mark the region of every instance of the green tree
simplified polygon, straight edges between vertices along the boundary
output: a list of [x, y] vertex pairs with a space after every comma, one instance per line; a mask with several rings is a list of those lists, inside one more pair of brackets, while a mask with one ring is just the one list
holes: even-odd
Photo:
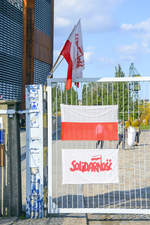
[[65, 87], [60, 86], [62, 85], [56, 84], [52, 89], [52, 111], [54, 115], [57, 112], [61, 113], [60, 112], [60, 104], [70, 104], [74, 105], [78, 103], [78, 95], [76, 90], [72, 87], [70, 90], [66, 91]]
[[[134, 83], [134, 88], [131, 88], [131, 84], [127, 82], [114, 82], [112, 83], [91, 83], [85, 84], [83, 85], [82, 94], [82, 104], [85, 105], [114, 105], [118, 104], [119, 118], [119, 119], [128, 120], [131, 115], [135, 118], [139, 117], [138, 116], [137, 114], [138, 108], [138, 93], [140, 89], [137, 81], [136, 85], [136, 89]], [[125, 73], [123, 72], [121, 67], [120, 64], [119, 65], [115, 67], [115, 77], [125, 77]]]

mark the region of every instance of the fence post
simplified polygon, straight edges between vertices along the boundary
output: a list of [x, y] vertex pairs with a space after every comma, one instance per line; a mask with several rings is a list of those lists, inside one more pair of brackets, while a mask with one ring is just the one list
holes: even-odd
[[41, 85], [29, 85], [26, 89], [26, 108], [28, 111], [28, 113], [26, 113], [26, 217], [29, 218], [42, 218], [43, 216], [43, 86]]
[[[19, 121], [19, 115], [15, 113], [16, 114], [12, 114], [8, 115], [8, 164], [7, 177], [8, 181], [7, 186], [7, 194], [8, 212], [8, 216], [19, 216], [21, 212], [22, 207], [21, 190], [21, 161], [20, 144], [20, 140]], [[8, 110], [12, 109], [16, 111], [18, 110], [18, 104], [16, 101], [12, 101], [8, 103]]]

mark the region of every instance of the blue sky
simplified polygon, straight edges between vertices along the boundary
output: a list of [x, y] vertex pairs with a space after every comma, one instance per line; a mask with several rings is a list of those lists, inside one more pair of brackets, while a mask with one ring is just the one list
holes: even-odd
[[[132, 61], [133, 62], [137, 70], [142, 76], [146, 76], [150, 75], [150, 0], [55, 0], [55, 5], [54, 12], [55, 10], [54, 27], [54, 62], [66, 40], [75, 25], [81, 17], [82, 34], [85, 58], [85, 69], [83, 73], [83, 77], [114, 77], [115, 67], [120, 64], [127, 77], [129, 73], [129, 67]], [[63, 62], [54, 73], [54, 77], [66, 77], [67, 71], [67, 64], [64, 59]]]

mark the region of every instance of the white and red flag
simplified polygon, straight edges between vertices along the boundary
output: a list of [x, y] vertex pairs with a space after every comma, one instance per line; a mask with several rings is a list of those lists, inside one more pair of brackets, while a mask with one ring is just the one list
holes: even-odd
[[72, 31], [63, 48], [60, 54], [60, 55], [64, 56], [64, 57], [68, 64], [67, 80], [66, 85], [66, 90], [68, 90], [71, 88], [72, 84], [72, 80], [78, 79], [82, 78], [82, 71], [84, 68], [84, 56], [82, 40], [81, 26], [80, 19], [79, 21]]
[[118, 140], [118, 107], [117, 105], [103, 106], [87, 106], [67, 105], [61, 104], [61, 140], [105, 140], [109, 141], [114, 140]]
[[62, 183], [65, 184], [81, 184], [108, 183], [118, 183], [119, 181], [118, 166], [118, 149], [106, 149], [102, 150], [98, 149], [62, 149]]

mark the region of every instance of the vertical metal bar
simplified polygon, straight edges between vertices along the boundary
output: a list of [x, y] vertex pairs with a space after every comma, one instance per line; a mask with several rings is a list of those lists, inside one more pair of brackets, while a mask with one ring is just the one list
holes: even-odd
[[138, 153], [138, 162], [139, 166], [138, 164], [139, 168], [139, 184], [140, 188], [139, 186], [140, 192], [140, 197], [139, 195], [140, 199], [140, 208], [142, 208], [142, 198], [141, 187], [142, 189], [141, 184], [142, 184], [141, 179], [142, 173], [141, 162], [140, 149], [137, 150], [139, 150]]
[[48, 212], [51, 213], [52, 207], [52, 88], [50, 79], [48, 79], [47, 82], [47, 89], [48, 105]]
[[[119, 119], [120, 113], [119, 109], [120, 111], [119, 104], [119, 92], [118, 81], [117, 84], [117, 98], [118, 112], [119, 113], [118, 117]], [[119, 183], [119, 205], [121, 202], [121, 196], [120, 185], [120, 181]]]
[[[147, 157], [145, 158], [144, 156], [144, 176], [145, 180], [144, 178], [145, 182], [145, 187], [146, 185], [145, 189], [145, 193], [146, 199], [145, 197], [146, 201], [146, 208], [147, 210], [149, 206], [148, 203], [148, 191], [147, 182], [146, 184], [147, 178], [146, 179], [147, 175], [146, 177], [147, 169], [147, 161], [148, 161]], [[142, 103], [144, 107], [144, 112], [145, 114], [146, 102], [145, 103], [146, 96], [144, 90], [145, 92], [145, 83], [143, 83], [143, 99]], [[146, 147], [144, 144], [144, 154], [146, 157], [147, 150], [146, 152]], [[150, 85], [150, 82], [149, 83]]]
[[93, 105], [93, 83], [91, 83], [91, 105]]
[[107, 184], [107, 192], [108, 202], [108, 206], [110, 209], [110, 197], [109, 184]]
[[[88, 100], [89, 95], [88, 94], [89, 85], [90, 84], [86, 83], [86, 104], [87, 106], [89, 101]], [[90, 203], [89, 196], [87, 198], [87, 207], [89, 208], [90, 207]], [[87, 191], [89, 194], [89, 184], [87, 184]], [[88, 145], [87, 143], [87, 147], [88, 149]]]
[[[128, 81], [127, 85], [128, 91], [128, 107], [127, 116], [129, 122], [130, 107], [130, 84]], [[129, 194], [130, 208], [132, 208], [132, 193], [131, 184], [132, 178], [130, 174], [129, 181]], [[132, 166], [131, 167], [132, 169]]]
[[77, 85], [76, 88], [76, 105], [78, 105], [78, 96]]
[[[117, 99], [118, 111], [119, 111], [119, 96], [118, 98], [119, 94], [119, 90], [118, 83], [117, 81]], [[119, 112], [119, 113], [120, 113], [121, 112]]]
[[140, 114], [139, 108], [140, 102], [139, 92], [140, 90], [140, 82], [138, 82], [138, 87], [137, 100], [138, 98], [137, 102], [138, 106], [137, 105], [138, 109], [138, 119]]
[[71, 90], [71, 106], [72, 104], [72, 92], [73, 88], [72, 86], [70, 92]]
[[102, 105], [104, 105], [103, 100], [103, 82], [102, 85]]
[[[70, 185], [66, 184], [66, 190], [67, 192], [66, 196], [67, 194], [66, 200], [67, 202], [66, 207], [69, 208], [69, 186]], [[66, 104], [70, 104], [68, 102], [68, 91], [66, 89]], [[65, 142], [65, 144], [66, 144], [66, 143]], [[64, 147], [65, 147], [65, 146], [64, 145]]]
[[[110, 104], [114, 105], [114, 100], [113, 102], [114, 96], [114, 83], [112, 83], [112, 103]], [[114, 205], [113, 203], [115, 209], [115, 196], [114, 183], [113, 185], [113, 195]], [[112, 147], [111, 146], [111, 148], [112, 148]]]
[[135, 101], [135, 92], [134, 94], [135, 88], [135, 82], [133, 82], [133, 121], [135, 117], [135, 115], [134, 117], [135, 111], [134, 107]]
[[112, 83], [112, 105], [114, 104], [114, 100], [113, 102], [114, 98], [114, 83]]
[[[58, 155], [58, 148], [57, 144], [58, 138], [58, 112], [57, 114], [58, 110], [58, 107], [57, 109], [58, 105], [58, 101], [57, 103], [58, 97], [58, 83], [56, 83], [56, 97], [55, 95], [56, 101], [56, 143], [55, 147], [56, 145], [55, 154], [55, 158], [56, 156], [55, 162], [56, 164], [54, 165], [57, 165], [58, 158], [57, 153]], [[57, 168], [57, 166], [56, 167], [56, 176], [55, 183], [56, 181], [55, 186], [55, 190], [57, 198], [56, 202], [56, 206], [54, 207], [58, 207], [58, 200], [57, 191], [58, 187], [57, 182], [57, 178], [58, 174], [57, 173], [58, 173]]]
[[[124, 157], [123, 157], [124, 171], [124, 195], [125, 209], [126, 207], [126, 152], [124, 151], [123, 153]], [[123, 128], [124, 126], [124, 109], [125, 111], [124, 106], [124, 97], [125, 99], [124, 92], [124, 83], [122, 83], [123, 87], [122, 91], [123, 93], [122, 92], [123, 99], [122, 103], [123, 105], [122, 110], [122, 114]], [[123, 129], [123, 142], [125, 137], [124, 131]]]
[[63, 96], [62, 91], [63, 87], [62, 89], [62, 82], [60, 86], [61, 92], [61, 105], [63, 102]]
[[128, 81], [128, 121], [129, 119], [130, 107], [129, 109], [130, 105], [130, 101], [129, 103], [130, 99], [129, 97], [130, 91], [130, 87], [129, 89], [130, 85]]
[[[109, 184], [107, 184], [107, 188], [108, 198], [108, 206], [110, 209], [110, 197]], [[109, 104], [108, 99], [109, 92], [108, 94], [109, 90], [109, 84], [108, 81], [106, 85], [107, 87], [107, 106]]]
[[107, 84], [107, 106], [108, 104], [108, 82]]
[[[130, 174], [129, 181], [129, 194], [130, 206], [131, 209], [132, 205], [132, 198], [131, 191], [132, 191], [131, 187], [131, 183], [132, 179], [133, 179], [131, 175]], [[127, 110], [128, 116], [128, 120], [129, 120], [130, 106], [130, 85], [128, 81], [127, 85], [128, 91], [128, 112]], [[131, 167], [132, 169], [132, 166]]]
[[68, 94], [67, 90], [65, 90], [66, 92], [66, 105], [67, 103], [67, 94]]
[[97, 99], [97, 106], [98, 104], [98, 83], [96, 83], [96, 87]]
[[[83, 184], [79, 184], [78, 187], [78, 193], [81, 199], [81, 207], [84, 208], [84, 202], [83, 198], [84, 200], [83, 188]], [[83, 90], [83, 82], [81, 82], [81, 90]], [[84, 148], [84, 144], [82, 141], [83, 147], [81, 148]], [[81, 102], [83, 106], [83, 101], [81, 101]], [[78, 202], [80, 202], [79, 200]]]
[[[114, 98], [114, 83], [112, 83], [112, 105], [114, 104], [114, 100], [113, 102]], [[113, 195], [114, 205], [114, 209], [115, 207], [115, 196], [114, 183], [113, 186]]]
[[[0, 198], [1, 202], [0, 203], [0, 213], [2, 216], [6, 216], [4, 214], [4, 187], [5, 183], [4, 180], [5, 182], [4, 175], [4, 167], [5, 163], [4, 165], [5, 154], [4, 150], [1, 148], [0, 150], [1, 151], [3, 150], [3, 157], [1, 157], [2, 155], [0, 157], [2, 161], [0, 167], [0, 178], [1, 176], [0, 185], [0, 191], [1, 189]], [[3, 119], [4, 118], [0, 117], [0, 131], [2, 132], [0, 136], [0, 142], [1, 142], [0, 144], [5, 144], [3, 133]], [[0, 151], [0, 154], [2, 153]]]
[[[136, 158], [135, 151], [134, 149], [133, 156], [134, 170], [134, 184], [135, 192], [134, 190], [135, 194], [135, 208], [137, 208], [136, 193], [137, 193], [136, 190], [136, 167], [135, 169], [136, 165]], [[133, 109], [132, 107], [133, 111], [132, 114], [133, 112], [133, 121], [134, 119], [134, 92], [133, 94], [134, 90], [134, 85], [132, 82], [132, 97]]]
[[[102, 101], [102, 105], [104, 105], [104, 99], [103, 101], [104, 96], [104, 92], [103, 94], [104, 90], [104, 86], [103, 88], [104, 84], [105, 83], [101, 83], [101, 93], [102, 91], [101, 95]], [[103, 191], [103, 209], [105, 206], [105, 186], [106, 185], [102, 184], [103, 188], [102, 187]]]
[[[60, 86], [61, 90], [61, 97], [60, 104], [64, 103], [63, 102], [63, 85], [62, 81]], [[64, 199], [62, 194], [61, 199], [61, 208], [63, 208], [64, 200], [63, 202]], [[63, 187], [61, 184], [61, 191], [63, 194]], [[62, 144], [60, 141], [61, 148], [62, 150]]]
[[88, 93], [87, 82], [86, 85], [86, 105], [88, 105]]

